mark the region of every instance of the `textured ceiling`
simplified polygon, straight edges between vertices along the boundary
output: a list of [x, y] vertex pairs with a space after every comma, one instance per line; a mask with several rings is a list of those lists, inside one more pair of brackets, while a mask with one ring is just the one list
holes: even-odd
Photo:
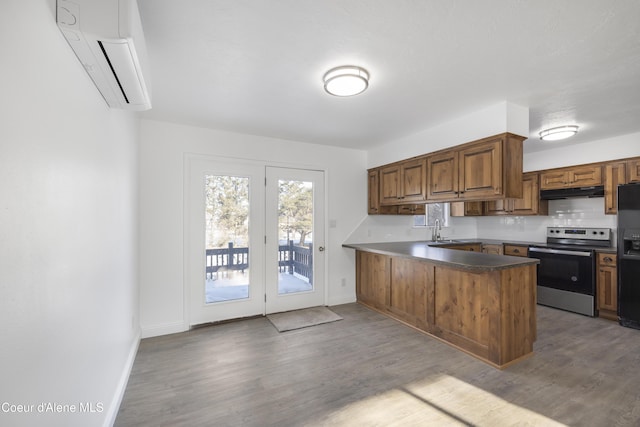
[[[562, 144], [586, 142], [640, 131], [640, 0], [446, 0], [138, 0], [147, 43], [152, 82], [153, 106], [143, 117], [192, 125], [307, 142], [365, 149], [424, 130], [504, 100], [530, 108], [530, 138], [525, 144], [525, 152], [552, 146], [538, 141], [540, 129], [567, 124], [580, 125], [579, 135]], [[370, 88], [358, 97], [334, 98], [323, 91], [322, 76], [332, 66], [356, 64], [370, 70]]]

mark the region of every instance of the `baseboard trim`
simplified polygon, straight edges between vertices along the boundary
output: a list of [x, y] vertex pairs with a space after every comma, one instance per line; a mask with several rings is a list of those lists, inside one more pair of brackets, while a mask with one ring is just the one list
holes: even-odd
[[110, 427], [114, 425], [129, 379], [133, 366], [141, 338], [141, 333], [139, 329], [133, 341], [123, 370], [117, 385], [115, 393], [105, 418], [104, 427]]
[[187, 331], [189, 329], [185, 322], [179, 321], [181, 322], [176, 322], [163, 324], [149, 327], [143, 327], [141, 330], [141, 338], [148, 338], [165, 335], [183, 332]]
[[350, 303], [354, 303], [357, 301], [355, 295], [351, 296], [353, 297], [346, 297], [331, 299], [330, 298], [326, 306], [332, 306], [346, 304]]

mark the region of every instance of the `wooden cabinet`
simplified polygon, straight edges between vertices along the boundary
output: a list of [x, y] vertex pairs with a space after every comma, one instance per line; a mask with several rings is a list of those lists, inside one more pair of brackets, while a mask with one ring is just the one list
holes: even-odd
[[627, 173], [627, 183], [636, 183], [640, 182], [640, 158], [635, 158], [637, 159], [632, 159], [628, 160], [626, 165]]
[[442, 248], [458, 250], [476, 252], [482, 252], [482, 244], [480, 243], [466, 243], [462, 244], [456, 243], [457, 244], [444, 245], [440, 245], [437, 247]]
[[528, 257], [528, 246], [524, 245], [507, 244], [503, 244], [503, 254], [513, 256]]
[[368, 170], [368, 194], [367, 198], [368, 204], [367, 210], [368, 214], [373, 215], [379, 214], [384, 215], [420, 215], [425, 213], [426, 209], [424, 204], [392, 205], [380, 205], [380, 168], [376, 168]]
[[440, 153], [427, 157], [427, 199], [431, 201], [458, 199], [459, 196], [458, 185], [458, 154], [454, 150]]
[[617, 214], [617, 189], [618, 185], [627, 184], [626, 163], [624, 162], [617, 162], [615, 163], [610, 163], [605, 165], [604, 172], [605, 214]]
[[482, 253], [499, 255], [503, 255], [503, 245], [501, 244], [483, 244], [482, 247]]
[[473, 145], [458, 151], [459, 171], [459, 180], [458, 185], [459, 197], [465, 199], [476, 199], [493, 198], [503, 193], [503, 182], [502, 178], [503, 168], [503, 158], [502, 154], [503, 146], [503, 140], [500, 138]]
[[540, 175], [540, 187], [542, 190], [583, 187], [602, 185], [602, 169], [601, 165], [585, 165], [558, 169], [542, 172]]
[[380, 190], [379, 200], [381, 205], [395, 205], [418, 202], [426, 200], [425, 194], [426, 188], [426, 160], [423, 158], [406, 161], [380, 168], [379, 184]]
[[516, 215], [520, 216], [531, 215], [548, 215], [548, 201], [539, 199], [539, 175], [535, 172], [529, 172], [522, 175], [522, 198], [516, 199], [505, 199], [483, 202], [456, 202], [451, 204], [451, 216], [498, 215]]
[[367, 210], [368, 214], [380, 214], [379, 189], [379, 169], [373, 169], [368, 171], [368, 208]]
[[356, 251], [356, 272], [358, 279], [356, 282], [356, 291], [357, 299], [370, 306], [379, 309], [383, 309], [387, 306], [389, 301], [388, 297], [390, 274], [390, 258], [387, 256], [368, 252]]
[[617, 311], [617, 267], [616, 254], [602, 253], [597, 253], [597, 306], [599, 317], [601, 317], [613, 320], [618, 320]]
[[450, 216], [456, 217], [473, 216], [479, 216], [483, 215], [484, 207], [484, 203], [479, 201], [472, 202], [450, 202]]
[[522, 175], [522, 142], [524, 138], [510, 134], [502, 134], [464, 145], [458, 148], [437, 153], [427, 157], [427, 201], [494, 200], [506, 197], [522, 197], [521, 183]]
[[401, 205], [397, 206], [397, 215], [422, 215], [426, 213], [426, 206], [423, 204], [412, 204], [410, 205]]
[[484, 215], [516, 215], [520, 216], [531, 215], [548, 215], [548, 201], [544, 200], [540, 200], [539, 191], [539, 174], [534, 172], [524, 173], [522, 179], [522, 198], [516, 199], [505, 199], [485, 202], [484, 211]]
[[409, 324], [423, 329], [427, 327], [427, 283], [433, 280], [433, 268], [429, 263], [417, 262], [409, 259], [396, 257], [390, 257], [391, 268], [389, 292], [389, 302], [387, 310], [400, 319]]
[[497, 270], [469, 270], [452, 266], [436, 265], [428, 260], [423, 260], [383, 255], [356, 250], [356, 289], [358, 302], [444, 341], [496, 367], [503, 368], [532, 354], [536, 333], [536, 303], [535, 299], [536, 265], [530, 264]]

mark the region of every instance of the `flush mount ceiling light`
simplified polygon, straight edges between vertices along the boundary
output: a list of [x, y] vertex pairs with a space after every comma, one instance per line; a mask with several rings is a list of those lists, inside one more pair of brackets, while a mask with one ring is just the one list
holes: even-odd
[[335, 96], [346, 97], [356, 95], [361, 93], [368, 88], [369, 73], [363, 68], [356, 66], [341, 66], [329, 70], [323, 77], [325, 91], [330, 94]]
[[572, 125], [563, 126], [544, 130], [539, 133], [541, 140], [548, 141], [553, 141], [565, 139], [570, 137], [576, 134], [578, 130], [578, 126]]

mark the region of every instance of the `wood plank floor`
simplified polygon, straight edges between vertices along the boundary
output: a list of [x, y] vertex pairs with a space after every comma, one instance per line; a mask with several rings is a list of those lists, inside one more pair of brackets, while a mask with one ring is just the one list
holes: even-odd
[[536, 426], [640, 426], [640, 331], [621, 327], [617, 323], [538, 306], [538, 336], [534, 356], [502, 371], [357, 304], [330, 307], [345, 320], [279, 334], [265, 317], [200, 328], [184, 333], [142, 340], [115, 426], [395, 426], [419, 425]]

